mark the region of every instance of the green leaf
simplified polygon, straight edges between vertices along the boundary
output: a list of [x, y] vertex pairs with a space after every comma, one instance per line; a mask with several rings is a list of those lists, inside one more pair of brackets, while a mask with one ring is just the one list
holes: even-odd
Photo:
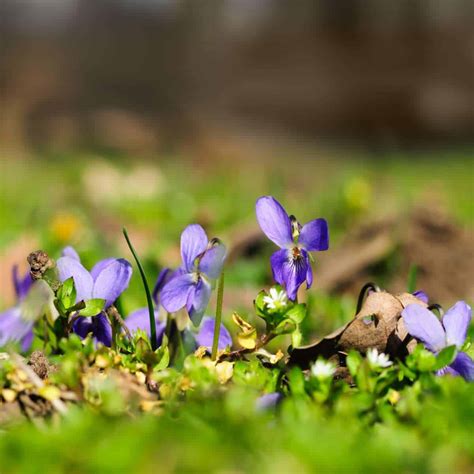
[[266, 296], [266, 292], [262, 289], [258, 294], [254, 302], [255, 309], [257, 314], [258, 315], [263, 317], [266, 314], [265, 309], [264, 297]]
[[73, 276], [65, 281], [59, 289], [57, 293], [57, 299], [62, 303], [63, 307], [67, 309], [74, 305], [76, 298], [76, 291], [74, 283]]
[[349, 371], [354, 378], [357, 373], [358, 369], [362, 361], [362, 357], [359, 352], [355, 351], [350, 351], [346, 358], [346, 364], [349, 370]]
[[79, 311], [79, 315], [84, 317], [88, 317], [95, 316], [101, 313], [104, 308], [105, 304], [105, 300], [103, 299], [96, 298], [90, 300], [84, 301], [85, 307]]
[[305, 381], [303, 373], [300, 368], [294, 366], [288, 374], [288, 378], [291, 391], [293, 395], [301, 395], [305, 394]]
[[278, 325], [274, 330], [273, 333], [276, 335], [280, 335], [287, 334], [291, 333], [297, 329], [297, 325], [291, 320], [290, 319], [286, 319], [281, 322]]
[[454, 345], [446, 347], [440, 351], [436, 357], [436, 362], [433, 369], [435, 370], [439, 370], [451, 364], [454, 360], [457, 354], [457, 347]]
[[168, 367], [170, 360], [170, 355], [168, 346], [164, 346], [162, 345], [158, 350], [157, 348], [156, 354], [158, 359], [158, 363], [155, 365], [154, 370], [158, 370], [157, 371], [166, 369]]
[[430, 352], [426, 350], [424, 350], [419, 353], [417, 360], [417, 367], [419, 371], [423, 372], [427, 372], [435, 370], [436, 360], [436, 356]]
[[305, 318], [307, 313], [306, 308], [306, 304], [302, 303], [295, 305], [286, 312], [285, 317], [289, 319], [290, 319], [297, 324], [300, 324]]

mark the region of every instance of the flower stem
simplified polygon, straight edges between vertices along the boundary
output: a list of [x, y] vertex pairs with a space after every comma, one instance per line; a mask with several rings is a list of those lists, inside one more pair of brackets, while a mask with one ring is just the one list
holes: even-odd
[[223, 296], [224, 288], [224, 273], [222, 270], [218, 283], [217, 295], [216, 312], [214, 331], [213, 340], [212, 351], [211, 356], [212, 360], [216, 360], [218, 348], [218, 343], [219, 339], [221, 322], [222, 316]]
[[141, 276], [145, 291], [147, 300], [147, 304], [149, 312], [150, 329], [151, 341], [151, 345], [154, 352], [157, 348], [156, 329], [154, 309], [153, 302], [150, 291], [143, 268], [128, 235], [127, 230], [123, 227], [123, 233], [130, 250], [136, 262]]

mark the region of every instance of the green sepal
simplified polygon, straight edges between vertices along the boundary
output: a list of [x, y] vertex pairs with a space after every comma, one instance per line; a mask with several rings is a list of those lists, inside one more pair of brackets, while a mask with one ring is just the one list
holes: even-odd
[[454, 344], [450, 346], [446, 347], [440, 351], [436, 357], [436, 362], [434, 366], [433, 370], [439, 370], [451, 364], [454, 360], [457, 354], [457, 348]]
[[79, 311], [78, 316], [88, 317], [95, 316], [99, 314], [103, 311], [105, 304], [105, 299], [95, 298], [85, 301], [84, 300], [85, 307]]

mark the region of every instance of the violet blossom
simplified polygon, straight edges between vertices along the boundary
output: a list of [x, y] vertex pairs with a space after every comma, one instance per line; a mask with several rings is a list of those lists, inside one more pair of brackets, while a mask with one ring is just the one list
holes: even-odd
[[326, 220], [321, 218], [313, 220], [301, 226], [294, 216], [289, 216], [285, 210], [277, 200], [270, 196], [264, 196], [257, 199], [256, 210], [257, 219], [262, 230], [270, 240], [281, 248], [271, 256], [271, 264], [274, 280], [281, 285], [284, 285], [289, 299], [295, 301], [299, 286], [306, 281], [307, 289], [312, 285], [313, 277], [310, 261], [310, 251], [323, 251], [329, 249], [329, 241], [328, 226]]
[[[78, 254], [70, 246], [63, 250], [63, 255], [57, 262], [59, 279], [63, 282], [72, 277], [74, 281], [76, 292], [76, 302], [85, 301], [96, 298], [105, 300], [105, 309], [111, 306], [128, 286], [132, 273], [132, 268], [129, 262], [124, 259], [109, 258], [99, 261], [90, 272], [81, 264]], [[110, 323], [106, 315], [102, 312], [94, 317], [79, 317], [73, 325], [73, 331], [84, 338], [88, 333], [92, 333], [95, 339], [107, 346], [111, 346], [112, 338], [112, 331]]]
[[15, 306], [0, 313], [0, 348], [9, 342], [19, 342], [22, 351], [25, 352], [30, 348], [33, 340], [33, 321], [24, 318], [21, 302], [23, 302], [31, 288], [33, 281], [28, 271], [22, 278], [18, 273], [18, 267], [14, 266], [12, 272], [12, 276], [17, 302]]
[[[436, 354], [446, 347], [454, 345], [461, 350], [465, 341], [472, 314], [470, 306], [463, 301], [459, 301], [444, 314], [441, 321], [428, 309], [416, 304], [408, 305], [402, 312], [403, 321], [409, 334], [424, 344], [427, 349]], [[474, 380], [474, 362], [465, 352], [458, 352], [454, 361], [448, 366], [438, 371], [438, 375], [449, 374], [461, 376], [470, 381]]]
[[[206, 348], [210, 352], [212, 349], [214, 333], [215, 323], [215, 318], [207, 316], [208, 317], [204, 317], [199, 331], [195, 338], [198, 345]], [[223, 350], [232, 345], [232, 339], [230, 334], [226, 327], [222, 323], [219, 330], [218, 349], [219, 351]]]
[[216, 239], [209, 241], [204, 229], [199, 225], [193, 224], [186, 227], [181, 236], [181, 253], [183, 264], [173, 277], [163, 288], [161, 294], [161, 302], [163, 306], [169, 313], [173, 313], [185, 307], [189, 315], [195, 324], [199, 324], [210, 300], [212, 282], [218, 278], [221, 272], [226, 254], [226, 247]]
[[[160, 319], [160, 294], [163, 287], [173, 276], [174, 272], [168, 268], [164, 268], [159, 274], [153, 292], [153, 300], [155, 304], [155, 321], [157, 346], [161, 345], [166, 325], [167, 324]], [[139, 329], [145, 331], [149, 338], [151, 338], [149, 311], [148, 307], [143, 307], [134, 311], [126, 318], [125, 323], [128, 329], [132, 334]]]

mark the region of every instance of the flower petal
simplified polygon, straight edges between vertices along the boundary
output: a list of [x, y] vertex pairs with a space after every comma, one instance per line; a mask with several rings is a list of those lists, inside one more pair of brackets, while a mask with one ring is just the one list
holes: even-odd
[[199, 270], [212, 279], [218, 278], [222, 270], [222, 269], [226, 255], [226, 248], [223, 244], [219, 243], [206, 251], [200, 261], [199, 266]]
[[166, 283], [172, 278], [173, 274], [172, 270], [169, 268], [163, 268], [160, 272], [154, 287], [152, 296], [154, 301], [157, 306], [159, 305], [159, 299], [160, 293]]
[[454, 306], [450, 308], [442, 318], [442, 322], [446, 332], [446, 337], [447, 345], [456, 345], [459, 350], [462, 346], [466, 338], [467, 332], [471, 319], [472, 314], [470, 306], [463, 301], [459, 301]]
[[29, 290], [33, 283], [33, 279], [31, 277], [30, 273], [28, 272], [22, 277], [19, 276], [18, 266], [16, 264], [12, 270], [12, 277], [16, 295], [19, 300], [22, 300], [27, 294]]
[[94, 284], [93, 279], [89, 272], [84, 268], [80, 262], [70, 257], [62, 257], [57, 260], [57, 268], [60, 281], [64, 282], [71, 277], [73, 277], [77, 295], [76, 302], [84, 300], [88, 300], [92, 298], [92, 291]]
[[432, 312], [418, 304], [409, 304], [402, 312], [403, 321], [409, 334], [423, 343], [431, 352], [438, 352], [446, 346], [446, 336], [440, 321]]
[[95, 281], [98, 276], [102, 271], [106, 267], [116, 260], [115, 258], [109, 258], [101, 260], [95, 264], [91, 271], [91, 275], [94, 280]]
[[25, 352], [29, 350], [32, 344], [34, 336], [33, 330], [32, 326], [27, 333], [25, 335], [21, 341], [21, 345], [20, 345], [22, 353], [23, 352]]
[[124, 259], [117, 259], [114, 260], [102, 269], [95, 279], [93, 290], [93, 298], [100, 298], [106, 300], [105, 308], [114, 303], [128, 286], [132, 275], [132, 268], [129, 262]]
[[[140, 308], [129, 315], [125, 320], [125, 324], [129, 330], [132, 334], [139, 329], [145, 331], [149, 338], [151, 337], [149, 314], [148, 308]], [[157, 346], [161, 345], [162, 340], [165, 329], [165, 323], [159, 320], [159, 312], [155, 310], [155, 322], [156, 332]]]
[[418, 290], [414, 292], [413, 295], [414, 296], [423, 302], [427, 304], [429, 303], [429, 296], [422, 290]]
[[106, 346], [110, 347], [112, 343], [112, 330], [110, 322], [105, 314], [101, 313], [100, 315], [92, 317], [93, 334], [97, 341], [100, 342]]
[[71, 246], [66, 246], [62, 251], [61, 256], [64, 257], [69, 257], [74, 259], [80, 262], [80, 257], [76, 250]]
[[470, 356], [463, 352], [459, 352], [454, 361], [449, 367], [455, 371], [458, 374], [468, 381], [474, 381], [474, 362]]
[[184, 307], [186, 304], [190, 293], [193, 289], [195, 284], [192, 275], [188, 273], [184, 274], [172, 279], [167, 283], [165, 285], [161, 293], [161, 303], [166, 310], [171, 313], [175, 312]]
[[80, 317], [74, 322], [73, 327], [73, 331], [80, 336], [80, 337], [85, 338], [88, 334], [93, 332], [92, 319], [91, 317]]
[[[22, 317], [21, 309], [17, 306], [12, 308], [11, 308], [0, 314], [0, 347], [2, 347], [9, 342], [24, 342], [25, 338], [28, 339], [32, 333], [33, 322], [29, 321], [25, 321]], [[30, 347], [28, 345], [25, 349], [25, 344], [22, 343], [22, 350], [25, 351]]]
[[258, 199], [256, 203], [256, 214], [259, 225], [268, 238], [281, 248], [285, 248], [292, 244], [293, 240], [292, 235], [292, 228], [290, 219], [285, 210], [277, 200], [270, 196], [263, 196]]
[[307, 289], [308, 289], [312, 286], [313, 280], [313, 274], [310, 260], [308, 254], [306, 254], [307, 271], [306, 275], [306, 279]]
[[273, 253], [270, 260], [273, 275], [273, 279], [280, 285], [284, 285], [283, 272], [283, 267], [288, 261], [291, 257], [289, 251], [285, 249], [281, 249]]
[[308, 272], [307, 254], [305, 251], [301, 251], [303, 255], [300, 258], [296, 259], [291, 258], [284, 263], [282, 267], [282, 276], [287, 294], [289, 299], [295, 301], [298, 289], [305, 280]]
[[329, 234], [327, 221], [323, 218], [319, 218], [306, 223], [301, 230], [298, 242], [300, 245], [308, 251], [323, 251], [329, 249]]
[[109, 320], [104, 314], [102, 314], [89, 318], [83, 317], [79, 318], [73, 325], [73, 331], [84, 339], [90, 332], [92, 335], [96, 341], [100, 342], [106, 346], [110, 347], [112, 342], [112, 329]]
[[256, 411], [262, 411], [273, 408], [280, 402], [283, 397], [281, 393], [274, 392], [272, 393], [265, 394], [259, 397], [256, 401]]
[[195, 259], [206, 250], [208, 243], [208, 238], [203, 228], [197, 224], [191, 224], [185, 228], [181, 236], [181, 254], [184, 265], [187, 272], [193, 271]]
[[195, 287], [194, 292], [191, 292], [189, 297], [187, 306], [189, 315], [194, 324], [197, 325], [200, 323], [209, 303], [210, 298], [211, 294], [211, 285], [207, 281], [200, 277], [199, 283]]
[[[210, 352], [212, 349], [213, 340], [214, 334], [215, 322], [215, 318], [211, 317], [205, 317], [202, 322], [199, 332], [196, 337], [196, 340], [199, 346], [206, 347]], [[232, 340], [230, 334], [226, 328], [223, 324], [221, 324], [219, 334], [218, 345], [218, 349], [222, 350], [232, 345]]]

